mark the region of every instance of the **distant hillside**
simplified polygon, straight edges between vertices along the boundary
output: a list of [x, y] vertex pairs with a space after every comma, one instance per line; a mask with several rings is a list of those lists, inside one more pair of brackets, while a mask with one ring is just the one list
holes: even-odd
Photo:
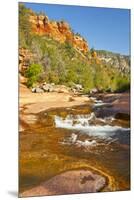
[[120, 72], [129, 74], [130, 72], [130, 57], [125, 55], [123, 55], [116, 53], [111, 52], [103, 50], [96, 50], [98, 58], [100, 59], [103, 64], [106, 64], [110, 66], [111, 67], [113, 67], [119, 69]]
[[35, 85], [45, 82], [59, 84], [63, 84], [71, 87], [74, 83], [76, 84], [80, 84], [84, 87], [84, 92], [89, 92], [91, 89], [96, 88], [99, 90], [105, 91], [109, 90], [114, 91], [122, 91], [128, 89], [130, 84], [130, 64], [129, 57], [123, 56], [109, 52], [103, 51], [96, 51], [92, 49], [89, 49], [89, 46], [84, 38], [78, 34], [73, 33], [68, 23], [63, 21], [59, 22], [53, 21], [49, 21], [47, 15], [34, 13], [32, 10], [28, 9], [22, 4], [20, 4], [19, 9], [19, 71], [21, 75], [27, 78], [27, 86], [32, 87]]

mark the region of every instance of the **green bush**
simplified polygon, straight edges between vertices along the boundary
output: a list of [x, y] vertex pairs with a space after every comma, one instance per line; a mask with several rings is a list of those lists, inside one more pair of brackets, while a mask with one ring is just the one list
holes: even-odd
[[120, 77], [117, 81], [117, 87], [116, 92], [123, 92], [130, 89], [130, 83], [128, 79], [126, 78], [122, 78]]
[[27, 84], [28, 87], [32, 87], [35, 83], [36, 84], [39, 79], [41, 73], [43, 72], [42, 67], [41, 65], [37, 64], [31, 64], [28, 69], [27, 69], [25, 74], [28, 79]]

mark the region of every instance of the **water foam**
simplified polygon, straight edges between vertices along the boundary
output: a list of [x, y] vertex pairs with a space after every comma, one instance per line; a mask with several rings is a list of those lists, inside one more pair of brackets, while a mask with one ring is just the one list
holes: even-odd
[[72, 145], [72, 144], [77, 146], [80, 147], [85, 147], [85, 148], [97, 146], [99, 144], [95, 141], [97, 140], [89, 140], [87, 139], [83, 141], [77, 139], [78, 137], [78, 135], [74, 133], [73, 132], [69, 138], [65, 139], [61, 142], [60, 143], [64, 145]]
[[[55, 124], [57, 128], [63, 128], [67, 129], [78, 130], [83, 132], [91, 136], [110, 136], [114, 135], [117, 131], [128, 131], [131, 129], [129, 128], [125, 128], [118, 126], [106, 125], [108, 124], [100, 125], [91, 125], [91, 120], [95, 119], [95, 117], [94, 113], [89, 114], [91, 115], [78, 115], [72, 116], [74, 115], [68, 115], [65, 119], [61, 117], [57, 116], [55, 116]], [[101, 119], [104, 121], [105, 121], [105, 119]]]

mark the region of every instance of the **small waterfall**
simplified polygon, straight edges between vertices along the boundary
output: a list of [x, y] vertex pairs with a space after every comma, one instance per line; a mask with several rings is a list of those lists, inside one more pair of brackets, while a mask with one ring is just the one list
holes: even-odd
[[90, 113], [92, 114], [80, 115], [68, 115], [65, 119], [61, 117], [57, 116], [55, 116], [55, 121], [56, 127], [63, 128], [74, 129], [74, 128], [76, 129], [89, 127], [89, 125], [90, 121], [96, 118], [94, 113]]
[[[85, 115], [69, 115], [65, 118], [59, 117], [60, 116], [55, 116], [55, 124], [57, 128], [63, 128], [67, 129], [78, 130], [91, 136], [98, 136], [107, 137], [112, 136], [117, 132], [128, 131], [131, 129], [129, 128], [124, 128], [119, 126], [115, 126], [109, 125], [107, 123], [107, 119], [96, 118], [95, 114], [93, 113]], [[95, 121], [96, 119], [101, 122], [105, 122], [104, 125], [99, 125], [101, 124], [94, 125], [92, 124], [93, 120]], [[114, 118], [111, 118], [111, 122], [113, 119]]]

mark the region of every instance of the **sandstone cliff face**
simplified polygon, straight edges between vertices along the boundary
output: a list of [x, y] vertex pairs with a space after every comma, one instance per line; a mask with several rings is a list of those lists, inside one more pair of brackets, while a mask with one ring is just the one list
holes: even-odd
[[79, 51], [85, 54], [86, 53], [89, 51], [89, 48], [87, 43], [83, 38], [79, 36], [74, 34], [71, 30], [69, 24], [63, 21], [58, 22], [54, 21], [50, 21], [47, 16], [43, 15], [40, 15], [38, 16], [34, 14], [31, 14], [29, 20], [31, 23], [32, 27], [32, 31], [37, 34], [40, 35], [44, 35], [49, 36], [58, 41], [62, 43], [67, 42], [71, 44], [72, 44], [73, 47]]
[[33, 57], [33, 55], [28, 49], [20, 48], [19, 51], [19, 73], [20, 71], [23, 75], [23, 71], [24, 73], [27, 68], [28, 68], [30, 61]]

